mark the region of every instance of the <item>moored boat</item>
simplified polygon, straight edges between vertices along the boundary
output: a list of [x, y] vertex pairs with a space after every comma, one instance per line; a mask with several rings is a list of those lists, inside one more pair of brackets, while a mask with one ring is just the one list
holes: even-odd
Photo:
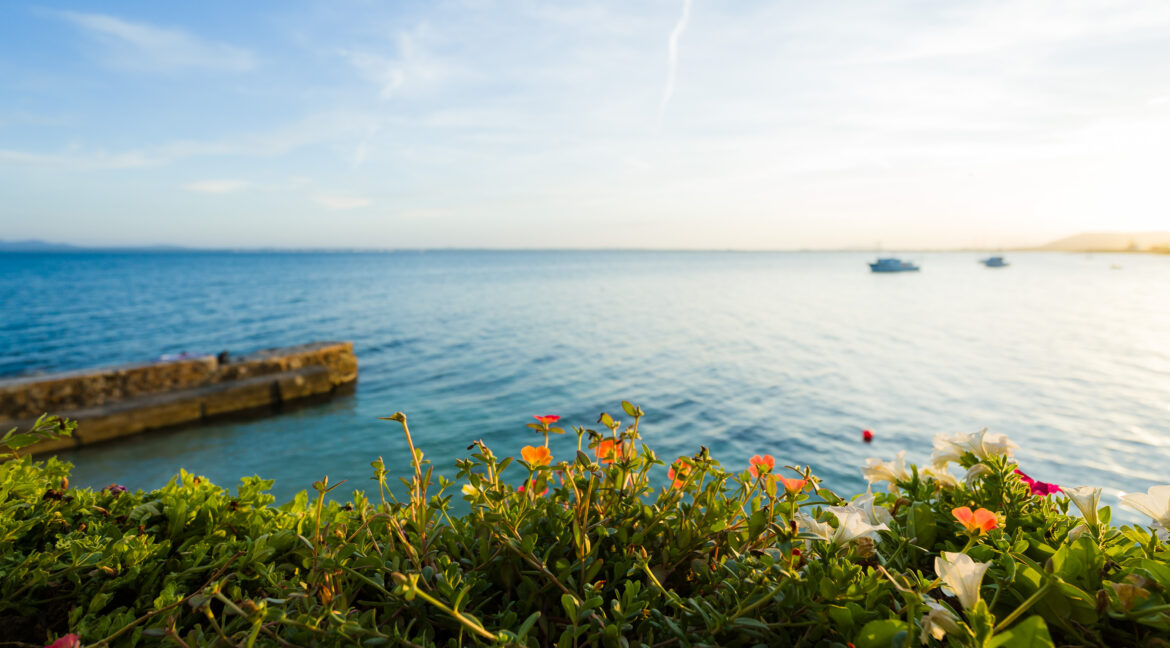
[[912, 262], [903, 261], [897, 258], [879, 258], [875, 263], [869, 263], [872, 272], [895, 272], [918, 271], [920, 268]]

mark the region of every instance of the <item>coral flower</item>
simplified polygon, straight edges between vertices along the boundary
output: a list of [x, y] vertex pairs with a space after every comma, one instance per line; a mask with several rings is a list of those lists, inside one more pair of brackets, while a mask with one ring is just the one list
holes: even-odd
[[780, 482], [788, 493], [797, 493], [803, 490], [808, 483], [808, 479], [792, 479], [777, 475], [773, 477]]
[[1033, 479], [1020, 470], [1016, 469], [1014, 473], [1019, 476], [1020, 480], [1029, 486], [1033, 495], [1040, 496], [1046, 496], [1061, 492], [1061, 487], [1055, 484], [1037, 481]]
[[765, 455], [761, 457], [760, 455], [754, 455], [750, 460], [750, 464], [749, 471], [754, 478], [759, 478], [761, 473], [769, 473], [773, 470], [775, 463], [774, 458], [770, 455]]
[[66, 634], [44, 648], [80, 648], [80, 640], [78, 635], [74, 634]]
[[534, 418], [544, 425], [550, 425], [560, 420], [561, 417], [557, 415], [535, 415]]
[[673, 480], [673, 488], [681, 488], [685, 485], [687, 476], [689, 475], [693, 466], [688, 458], [680, 457], [674, 463], [668, 471], [668, 479]]
[[623, 445], [621, 441], [616, 441], [612, 439], [606, 439], [601, 441], [594, 451], [599, 463], [608, 465], [611, 464], [621, 456], [623, 451]]
[[969, 507], [960, 507], [952, 510], [952, 513], [957, 520], [964, 525], [967, 530], [976, 534], [988, 531], [997, 527], [998, 523], [996, 514], [991, 511], [984, 508], [980, 508], [973, 512]]
[[862, 432], [862, 438], [865, 443], [869, 443], [873, 441], [874, 435], [872, 431], [868, 429], [864, 429]]
[[522, 448], [521, 454], [523, 459], [533, 466], [540, 466], [547, 465], [552, 461], [552, 456], [549, 448], [542, 446], [538, 447], [530, 446], [526, 446]]

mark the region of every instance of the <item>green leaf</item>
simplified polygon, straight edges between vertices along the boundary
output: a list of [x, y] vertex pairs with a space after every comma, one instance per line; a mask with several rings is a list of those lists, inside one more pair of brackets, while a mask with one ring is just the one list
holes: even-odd
[[867, 622], [853, 641], [856, 648], [891, 648], [894, 644], [895, 635], [907, 632], [907, 623], [898, 619], [885, 619]]
[[621, 401], [621, 405], [626, 414], [632, 417], [636, 417], [639, 416], [638, 408], [628, 401]]
[[1033, 615], [1018, 623], [1001, 633], [993, 637], [987, 648], [1054, 648], [1053, 642], [1043, 618], [1038, 615]]
[[10, 435], [5, 441], [5, 443], [10, 449], [17, 450], [34, 444], [39, 440], [38, 437], [32, 434], [24, 433]]

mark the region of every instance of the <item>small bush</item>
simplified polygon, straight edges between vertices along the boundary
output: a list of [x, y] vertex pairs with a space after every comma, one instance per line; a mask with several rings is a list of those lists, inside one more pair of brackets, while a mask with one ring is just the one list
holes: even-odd
[[[458, 462], [458, 483], [432, 475], [432, 467], [416, 449], [404, 498], [395, 498], [381, 459], [372, 463], [379, 492], [341, 503], [326, 496], [337, 487], [324, 478], [283, 506], [274, 506], [265, 479], [245, 478], [233, 494], [185, 471], [160, 490], [132, 493], [114, 485], [98, 491], [68, 487], [68, 464], [15, 458], [0, 466], [0, 641], [37, 647], [64, 636], [60, 645], [81, 645], [364, 646], [824, 646], [867, 648], [924, 644], [1016, 648], [1028, 646], [1165, 646], [1170, 634], [1170, 570], [1166, 542], [1170, 486], [1127, 497], [1155, 520], [1151, 527], [1112, 527], [1109, 508], [1098, 508], [1099, 488], [1058, 489], [1018, 473], [1007, 438], [985, 433], [936, 438], [935, 465], [925, 468], [870, 459], [864, 474], [890, 491], [845, 499], [823, 487], [807, 467], [782, 467], [767, 455], [727, 471], [705, 450], [662, 462], [640, 438], [641, 409], [623, 402], [628, 426], [603, 413], [596, 430], [574, 427], [575, 439], [548, 439], [564, 432], [555, 417], [539, 417], [517, 459], [497, 457], [483, 442], [472, 443], [470, 458]], [[455, 515], [451, 498], [465, 498], [471, 511]], [[948, 462], [967, 470], [961, 479], [946, 471]], [[38, 435], [64, 425], [46, 418]], [[404, 415], [390, 417], [411, 439]]]

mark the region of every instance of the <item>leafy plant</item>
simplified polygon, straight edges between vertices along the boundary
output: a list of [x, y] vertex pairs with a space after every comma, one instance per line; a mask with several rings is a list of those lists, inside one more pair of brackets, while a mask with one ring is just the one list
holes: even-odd
[[[0, 465], [0, 641], [36, 647], [63, 636], [87, 646], [352, 646], [746, 646], [885, 647], [940, 644], [977, 647], [1163, 645], [1170, 636], [1170, 562], [1162, 527], [1111, 527], [1109, 508], [1097, 509], [1090, 490], [1053, 491], [1019, 474], [1007, 439], [984, 433], [936, 439], [936, 463], [925, 468], [871, 460], [864, 472], [873, 483], [887, 483], [891, 491], [845, 499], [823, 486], [807, 466], [781, 466], [767, 454], [729, 471], [702, 447], [694, 455], [661, 459], [642, 441], [642, 409], [623, 402], [624, 423], [602, 413], [595, 427], [556, 428], [557, 416], [537, 416], [538, 444], [518, 447], [520, 459], [498, 456], [482, 441], [473, 442], [454, 482], [438, 475], [414, 443], [404, 414], [385, 417], [400, 426], [412, 451], [412, 472], [396, 491], [381, 458], [373, 462], [376, 494], [355, 491], [345, 503], [329, 498], [339, 488], [325, 477], [284, 505], [275, 506], [266, 480], [245, 477], [233, 493], [183, 471], [158, 491], [130, 493], [116, 484], [99, 491], [68, 488], [68, 464], [18, 457]], [[945, 471], [949, 462], [966, 469], [963, 480]]]

